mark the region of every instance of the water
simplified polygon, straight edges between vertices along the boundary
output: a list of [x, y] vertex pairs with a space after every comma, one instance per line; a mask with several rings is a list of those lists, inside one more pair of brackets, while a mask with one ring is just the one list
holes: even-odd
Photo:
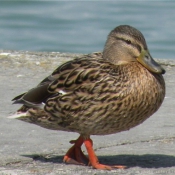
[[124, 24], [132, 25], [141, 31], [145, 37], [150, 51], [153, 57], [158, 58], [175, 59], [175, 1], [126, 1], [121, 1], [72, 1], [12, 1], [0, 1], [0, 49], [11, 50], [42, 51], [67, 52], [78, 53], [88, 53], [102, 50], [108, 34], [113, 28], [119, 25]]

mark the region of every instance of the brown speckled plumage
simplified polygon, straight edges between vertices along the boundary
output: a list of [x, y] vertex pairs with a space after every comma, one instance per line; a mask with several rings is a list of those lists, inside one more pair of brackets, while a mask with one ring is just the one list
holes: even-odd
[[[161, 75], [156, 75], [150, 74], [150, 72], [139, 63], [133, 63], [122, 66], [114, 66], [102, 60], [95, 60], [77, 59], [63, 66], [74, 68], [70, 75], [69, 72], [59, 69], [55, 73], [59, 72], [57, 80], [48, 87], [49, 92], [56, 93], [63, 89], [67, 93], [64, 95], [58, 95], [49, 99], [46, 103], [45, 110], [47, 112], [52, 116], [53, 122], [57, 122], [58, 128], [53, 129], [59, 129], [60, 125], [64, 130], [77, 132], [81, 134], [96, 135], [110, 134], [129, 129], [141, 123], [157, 110], [162, 102], [165, 94], [164, 87], [164, 82]], [[52, 130], [52, 121], [48, 128]]]
[[[155, 112], [156, 112], [162, 103], [165, 95], [165, 85], [163, 77], [161, 74], [165, 72], [163, 68], [154, 61], [150, 55], [143, 35], [137, 30], [129, 26], [120, 26], [112, 31], [108, 37], [103, 53], [96, 53], [85, 56], [81, 58], [77, 58], [58, 67], [50, 76], [46, 78], [35, 88], [26, 93], [15, 98], [16, 103], [21, 103], [25, 105], [18, 111], [28, 111], [27, 116], [21, 117], [19, 119], [50, 129], [77, 132], [85, 138], [91, 135], [103, 135], [116, 133], [122, 131], [127, 130], [143, 122]], [[45, 103], [43, 109], [41, 103]]]

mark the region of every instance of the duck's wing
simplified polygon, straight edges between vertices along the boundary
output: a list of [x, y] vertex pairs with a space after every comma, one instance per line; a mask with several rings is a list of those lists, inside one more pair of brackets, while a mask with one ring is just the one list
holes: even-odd
[[98, 74], [99, 67], [100, 67], [103, 60], [88, 55], [88, 56], [80, 58], [75, 59], [67, 62], [58, 67], [54, 72], [39, 83], [38, 85], [27, 92], [17, 96], [13, 99], [14, 103], [19, 103], [24, 105], [28, 107], [35, 107], [43, 108], [44, 104], [47, 100], [47, 99], [52, 97], [56, 95], [63, 94], [72, 91], [76, 88], [78, 88], [81, 84], [87, 80], [88, 81], [92, 81], [97, 78]]
[[33, 88], [27, 92], [22, 94], [18, 96], [11, 100], [14, 101], [14, 104], [19, 103], [29, 107], [41, 107], [42, 109], [43, 105], [43, 104], [47, 98], [51, 95], [47, 90], [49, 84], [50, 83], [46, 84]]

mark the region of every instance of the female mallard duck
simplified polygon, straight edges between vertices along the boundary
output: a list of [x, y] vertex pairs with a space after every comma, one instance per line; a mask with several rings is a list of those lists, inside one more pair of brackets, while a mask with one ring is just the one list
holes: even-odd
[[[77, 140], [71, 141], [73, 145], [69, 150], [64, 157], [64, 162], [78, 164], [83, 164], [89, 162], [94, 168], [101, 169], [111, 169], [113, 166], [100, 164], [93, 150], [93, 144], [90, 135], [100, 135], [113, 134], [118, 132], [127, 130], [140, 124], [157, 111], [163, 101], [165, 94], [165, 83], [162, 75], [166, 72], [159, 64], [154, 61], [150, 54], [144, 37], [140, 31], [128, 25], [121, 25], [110, 32], [102, 55], [94, 56], [94, 54], [80, 58], [67, 62], [60, 66], [49, 76], [42, 81], [39, 85], [25, 93], [14, 98], [14, 103], [20, 103], [24, 105], [18, 110], [18, 114], [14, 118], [28, 122], [50, 129], [77, 132], [81, 135]], [[84, 143], [88, 153], [89, 159], [81, 152], [81, 145]], [[115, 166], [117, 168], [123, 168], [123, 166]]]

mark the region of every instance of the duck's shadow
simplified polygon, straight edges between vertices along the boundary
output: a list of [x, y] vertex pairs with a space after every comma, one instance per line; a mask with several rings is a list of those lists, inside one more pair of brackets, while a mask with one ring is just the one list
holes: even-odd
[[[105, 156], [98, 156], [100, 163], [112, 165], [125, 165], [129, 168], [134, 167], [151, 168], [160, 168], [175, 167], [175, 156], [166, 155], [158, 154], [146, 154], [144, 155], [123, 155]], [[59, 163], [63, 163], [63, 156], [42, 155], [40, 155], [34, 154], [36, 155], [23, 155], [23, 156], [32, 158], [37, 161], [46, 162]]]

